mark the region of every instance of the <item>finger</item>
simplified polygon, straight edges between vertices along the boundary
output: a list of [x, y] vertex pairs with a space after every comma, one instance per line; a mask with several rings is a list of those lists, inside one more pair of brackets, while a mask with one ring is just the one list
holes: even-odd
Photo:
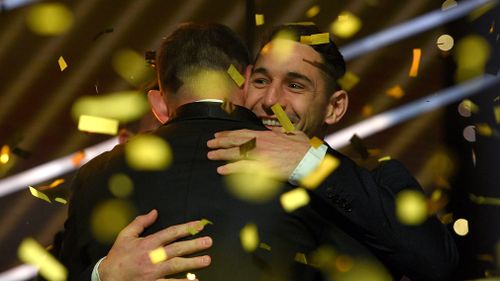
[[199, 281], [199, 279], [157, 279], [154, 281]]
[[123, 229], [120, 233], [117, 238], [118, 239], [122, 237], [130, 237], [137, 238], [144, 230], [146, 228], [153, 224], [156, 220], [158, 215], [158, 213], [156, 209], [152, 209], [149, 213], [137, 217]]
[[247, 142], [252, 139], [252, 137], [240, 136], [219, 136], [215, 138], [208, 141], [207, 144], [208, 147], [213, 149], [224, 148], [228, 148], [237, 147]]
[[148, 236], [146, 239], [152, 243], [152, 247], [155, 248], [172, 242], [181, 238], [189, 236], [201, 231], [204, 227], [204, 224], [199, 221], [194, 221], [186, 223], [172, 226], [171, 226]]
[[164, 247], [168, 258], [180, 257], [201, 251], [211, 247], [213, 243], [212, 239], [210, 237], [206, 236], [200, 238], [177, 242], [167, 245]]
[[170, 275], [189, 271], [199, 269], [206, 267], [211, 264], [211, 258], [207, 255], [203, 255], [205, 256], [187, 258], [177, 257], [165, 261], [158, 264], [160, 267], [160, 274], [166, 276]]
[[234, 161], [238, 160], [243, 159], [243, 157], [240, 152], [240, 148], [238, 147], [234, 147], [232, 148], [220, 149], [209, 151], [207, 155], [208, 159], [213, 160], [219, 160]]
[[234, 137], [238, 136], [242, 137], [251, 138], [255, 137], [255, 133], [259, 132], [257, 131], [256, 131], [245, 129], [239, 129], [241, 130], [224, 131], [218, 132], [213, 135], [216, 137]]
[[252, 163], [249, 162], [256, 162], [253, 160], [241, 160], [239, 161], [238, 161], [226, 164], [227, 165], [220, 166], [217, 168], [217, 172], [221, 175], [226, 175], [248, 171], [248, 168]]

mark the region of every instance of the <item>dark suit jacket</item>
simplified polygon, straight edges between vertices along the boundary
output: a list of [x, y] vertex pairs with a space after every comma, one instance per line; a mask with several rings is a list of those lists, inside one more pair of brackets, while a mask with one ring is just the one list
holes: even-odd
[[[66, 222], [60, 258], [70, 271], [70, 280], [90, 280], [90, 274], [96, 262], [108, 253], [111, 245], [99, 243], [93, 236], [89, 225], [92, 211], [103, 202], [113, 198], [107, 186], [109, 177], [118, 172], [126, 173], [134, 183], [134, 194], [130, 199], [139, 215], [156, 208], [159, 212], [158, 221], [143, 234], [149, 234], [171, 225], [202, 218], [206, 218], [214, 222], [214, 226], [207, 226], [201, 235], [211, 235], [214, 240], [214, 246], [208, 253], [214, 258], [211, 267], [196, 273], [202, 280], [239, 280], [261, 280], [263, 276], [278, 275], [285, 280], [321, 280], [320, 274], [311, 267], [294, 263], [293, 274], [287, 275], [290, 264], [296, 253], [308, 254], [321, 245], [332, 245], [336, 251], [350, 256], [368, 258], [375, 256], [386, 265], [394, 276], [406, 275], [417, 280], [444, 280], [456, 260], [456, 249], [446, 229], [436, 219], [430, 219], [421, 227], [407, 227], [398, 223], [394, 214], [394, 195], [404, 188], [419, 188], [418, 184], [398, 162], [392, 161], [385, 162], [375, 171], [371, 173], [359, 167], [346, 157], [331, 149], [327, 151], [342, 161], [339, 168], [326, 179], [317, 189], [311, 192], [311, 204], [288, 214], [282, 211], [277, 198], [269, 203], [257, 205], [238, 200], [228, 193], [223, 180], [215, 171], [223, 162], [208, 161], [206, 142], [218, 131], [246, 128], [257, 130], [265, 129], [252, 112], [240, 107], [229, 117], [221, 108], [219, 103], [194, 103], [180, 107], [175, 118], [153, 133], [168, 142], [172, 149], [173, 163], [167, 170], [159, 172], [138, 172], [129, 168], [124, 159], [123, 146], [118, 146], [110, 152], [102, 154], [81, 168], [74, 181], [72, 188], [74, 193], [70, 202], [69, 216]], [[258, 248], [252, 255], [242, 251], [239, 240], [239, 231], [248, 221], [258, 224], [260, 240], [271, 246], [271, 251]], [[285, 185], [282, 190], [286, 191], [294, 187]]]
[[[208, 252], [212, 257], [212, 266], [196, 273], [201, 280], [262, 280], [263, 276], [274, 274], [290, 279], [283, 272], [288, 264], [292, 263], [296, 252], [308, 253], [317, 246], [313, 233], [300, 221], [292, 217], [286, 217], [277, 197], [268, 203], [257, 204], [241, 201], [230, 194], [223, 178], [216, 173], [216, 168], [224, 163], [217, 161], [209, 161], [206, 156], [208, 151], [206, 143], [217, 131], [247, 128], [257, 130], [266, 129], [252, 112], [239, 107], [230, 115], [223, 111], [220, 104], [203, 102], [187, 104], [178, 109], [174, 118], [153, 133], [170, 144], [173, 158], [172, 164], [163, 171], [136, 171], [128, 167], [125, 159], [123, 146], [117, 146], [112, 151], [104, 153], [92, 160], [80, 169], [72, 185], [73, 194], [70, 201], [69, 214], [65, 227], [60, 258], [70, 272], [70, 280], [89, 280], [93, 265], [108, 252], [112, 243], [100, 243], [95, 239], [90, 226], [92, 214], [95, 210], [110, 200], [117, 200], [110, 192], [108, 186], [109, 177], [117, 173], [126, 173], [134, 183], [133, 195], [129, 199], [137, 214], [144, 214], [155, 208], [159, 211], [159, 217], [156, 223], [145, 231], [144, 236], [169, 226], [203, 218], [215, 223], [206, 227], [200, 235], [210, 235], [214, 241], [214, 245]], [[257, 225], [261, 241], [271, 246], [271, 251], [259, 248], [252, 254], [244, 253], [240, 243], [240, 230], [249, 222]], [[315, 277], [317, 273], [303, 273]], [[309, 271], [305, 269], [299, 272]]]

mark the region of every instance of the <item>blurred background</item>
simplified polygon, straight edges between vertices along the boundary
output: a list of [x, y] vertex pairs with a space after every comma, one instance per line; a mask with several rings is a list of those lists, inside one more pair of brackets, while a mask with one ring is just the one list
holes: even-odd
[[[0, 247], [0, 273], [22, 265], [16, 251], [25, 237], [32, 237], [45, 247], [51, 244], [54, 234], [62, 228], [67, 212], [68, 187], [74, 170], [91, 156], [84, 149], [110, 139], [111, 135], [81, 132], [78, 128], [79, 105], [90, 99], [115, 95], [108, 108], [127, 105], [115, 101], [127, 100], [134, 90], [142, 93], [136, 102], [142, 106], [132, 117], [126, 116], [119, 125], [133, 132], [150, 129], [154, 124], [145, 104], [145, 90], [154, 78], [154, 72], [146, 54], [156, 49], [164, 36], [174, 29], [177, 24], [187, 21], [206, 21], [226, 24], [241, 35], [255, 54], [260, 33], [276, 25], [289, 22], [311, 21], [330, 34], [346, 54], [348, 74], [341, 82], [350, 95], [349, 110], [344, 120], [330, 130], [334, 133], [393, 109], [398, 109], [415, 101], [432, 104], [451, 87], [452, 94], [474, 79], [489, 78], [489, 86], [481, 88], [481, 80], [463, 97], [446, 102], [429, 111], [417, 110], [415, 116], [371, 134], [359, 133], [360, 139], [339, 147], [341, 151], [368, 168], [373, 168], [379, 158], [386, 156], [402, 161], [419, 181], [428, 196], [429, 212], [437, 214], [453, 233], [461, 253], [461, 265], [454, 280], [465, 280], [499, 276], [500, 259], [500, 85], [497, 73], [500, 67], [500, 9], [497, 1], [375, 0], [236, 0], [232, 1], [210, 0], [119, 0], [25, 1], [0, 0]], [[74, 165], [52, 177], [39, 181], [27, 174], [12, 177], [64, 156]], [[386, 45], [376, 45], [385, 38], [376, 35], [434, 12], [438, 21], [424, 20], [408, 26], [408, 30]], [[30, 193], [28, 184], [50, 197], [51, 203], [41, 200]], [[452, 11], [473, 3], [477, 4], [452, 19], [446, 19]], [[364, 47], [356, 53], [355, 47]]]

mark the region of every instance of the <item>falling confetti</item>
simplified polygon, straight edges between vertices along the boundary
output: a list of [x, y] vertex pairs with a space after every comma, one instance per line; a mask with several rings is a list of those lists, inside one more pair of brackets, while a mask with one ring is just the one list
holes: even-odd
[[447, 34], [442, 34], [444, 35], [439, 36], [436, 43], [438, 48], [443, 51], [448, 51], [452, 49], [454, 44], [454, 40], [453, 37]]
[[94, 116], [85, 115], [81, 115], [79, 119], [78, 128], [81, 131], [93, 133], [96, 133], [112, 135], [116, 135], [118, 131], [119, 122], [117, 120], [105, 118]]
[[396, 195], [396, 216], [400, 222], [409, 225], [418, 225], [425, 221], [427, 217], [427, 204], [425, 198], [423, 194], [417, 191], [411, 190], [403, 190]]
[[196, 275], [192, 273], [187, 273], [186, 276], [187, 279], [190, 280], [194, 280], [196, 279]]
[[113, 195], [119, 198], [123, 199], [128, 197], [132, 194], [134, 185], [133, 184], [132, 180], [125, 174], [121, 173], [116, 173], [118, 174], [114, 174], [109, 178], [108, 185], [110, 190]]
[[469, 196], [470, 200], [475, 203], [479, 205], [489, 205], [500, 206], [500, 198], [481, 196], [480, 196], [470, 193]]
[[361, 138], [359, 138], [355, 133], [351, 138], [350, 140], [350, 144], [353, 149], [360, 155], [362, 159], [367, 159], [370, 155], [366, 147]]
[[308, 204], [310, 200], [309, 196], [306, 190], [302, 188], [296, 188], [292, 190], [285, 193], [281, 195], [280, 200], [281, 204], [283, 208], [286, 212], [292, 212], [297, 209]]
[[321, 162], [318, 168], [317, 168], [312, 172], [300, 180], [300, 184], [304, 187], [310, 189], [314, 189], [330, 174], [339, 166], [340, 162], [338, 159], [328, 154], [326, 154], [324, 158]]
[[213, 226], [213, 222], [210, 222], [212, 221], [206, 219], [202, 219], [197, 225], [196, 227], [188, 227], [187, 231], [192, 235], [195, 235], [200, 232], [203, 227], [209, 224], [212, 224]]
[[245, 162], [241, 161], [242, 165], [241, 170], [224, 177], [229, 191], [236, 197], [242, 200], [250, 202], [265, 202], [270, 200], [276, 196], [283, 186], [280, 181], [276, 179], [272, 169], [263, 161], [251, 161]]
[[58, 60], [58, 63], [60, 67], [61, 72], [65, 70], [68, 66], [66, 62], [62, 56], [60, 56]]
[[11, 153], [10, 151], [10, 147], [7, 145], [3, 145], [1, 149], [0, 150], [0, 163], [3, 164], [7, 164], [5, 163], [9, 162]]
[[157, 264], [163, 261], [167, 260], [167, 254], [165, 250], [162, 246], [161, 246], [156, 249], [153, 250], [148, 253], [150, 260], [152, 263], [153, 264]]
[[372, 115], [373, 115], [373, 106], [369, 105], [366, 105], [362, 107], [362, 113], [363, 117], [368, 117]]
[[73, 166], [78, 167], [82, 162], [85, 158], [85, 152], [83, 151], [79, 151], [74, 154], [71, 159]]
[[315, 17], [320, 11], [320, 7], [317, 5], [315, 5], [313, 6], [306, 11], [306, 17], [311, 18]]
[[262, 14], [255, 14], [255, 20], [256, 26], [259, 26], [264, 25], [265, 21], [264, 19], [264, 15]]
[[108, 243], [113, 242], [120, 231], [130, 222], [134, 219], [135, 213], [135, 208], [127, 201], [116, 199], [111, 199], [103, 202], [96, 206], [93, 210], [90, 221], [92, 233], [97, 240], [102, 243]]
[[391, 157], [389, 156], [385, 156], [385, 157], [380, 158], [379, 157], [378, 162], [381, 162], [391, 160]]
[[329, 33], [320, 33], [318, 34], [314, 34], [307, 36], [300, 36], [300, 43], [310, 45], [315, 45], [326, 44], [330, 42], [330, 40]]
[[415, 49], [413, 49], [413, 59], [411, 67], [409, 72], [409, 76], [412, 77], [417, 77], [418, 75], [419, 66], [421, 58], [421, 49], [417, 48]]
[[247, 157], [248, 157], [248, 153], [256, 147], [256, 138], [252, 138], [252, 139], [240, 145], [239, 148], [240, 156]]
[[166, 169], [171, 164], [172, 156], [170, 145], [160, 137], [153, 135], [138, 135], [125, 144], [125, 156], [128, 166], [136, 170], [155, 170], [157, 171]]
[[347, 38], [351, 37], [359, 31], [362, 27], [362, 23], [360, 19], [356, 16], [348, 11], [343, 11], [345, 12], [340, 13], [336, 20], [330, 25], [330, 29], [333, 34], [339, 37], [343, 38]]
[[67, 276], [67, 272], [66, 268], [49, 253], [35, 240], [31, 238], [25, 238], [21, 243], [18, 249], [18, 256], [21, 261], [35, 266], [38, 268], [39, 272], [46, 280], [53, 281], [61, 281], [66, 280]]
[[388, 89], [386, 92], [387, 95], [393, 98], [398, 99], [402, 98], [405, 94], [402, 88], [398, 85], [397, 85], [393, 87]]
[[310, 139], [310, 143], [313, 148], [319, 148], [323, 143], [324, 142], [320, 139], [314, 136], [314, 137]]
[[278, 63], [282, 63], [287, 61], [292, 53], [295, 47], [296, 42], [295, 41], [295, 35], [288, 31], [280, 31], [273, 39], [272, 41], [264, 46], [261, 51], [261, 55], [269, 55], [273, 57]]
[[67, 204], [67, 200], [63, 198], [57, 197], [56, 196], [55, 201], [62, 204]]
[[241, 244], [243, 248], [246, 252], [252, 252], [256, 249], [259, 244], [259, 239], [258, 230], [256, 225], [249, 223], [251, 224], [247, 224], [241, 229], [240, 234], [240, 238]]
[[469, 21], [473, 21], [477, 19], [495, 7], [497, 3], [493, 2], [488, 2], [483, 5], [480, 6], [469, 14], [467, 18]]
[[468, 222], [466, 219], [461, 218], [459, 219], [458, 219], [454, 222], [453, 227], [454, 230], [457, 235], [463, 236], [467, 235], [469, 231]]
[[31, 186], [29, 186], [29, 189], [32, 195], [35, 197], [45, 201], [49, 203], [51, 203], [51, 201], [47, 195], [40, 191], [39, 191]]
[[482, 74], [484, 73], [486, 65], [490, 57], [492, 51], [490, 46], [486, 39], [478, 35], [468, 35], [459, 40], [455, 45], [453, 54], [457, 67], [455, 75], [455, 81], [458, 82], [464, 81]]
[[44, 36], [53, 36], [63, 34], [71, 28], [74, 20], [73, 15], [70, 9], [61, 3], [41, 3], [33, 6], [29, 9], [26, 15], [26, 25], [35, 33]]
[[271, 246], [265, 243], [262, 242], [259, 244], [259, 248], [261, 248], [268, 251], [271, 251]]
[[441, 9], [444, 11], [455, 7], [458, 5], [456, 1], [454, 0], [446, 0], [442, 5]]
[[499, 124], [500, 122], [500, 106], [495, 106], [494, 109], [493, 108], [496, 123]]
[[240, 73], [232, 63], [229, 68], [228, 67], [227, 72], [238, 87], [240, 87], [244, 84], [245, 80], [244, 76], [240, 74]]
[[349, 71], [347, 71], [344, 76], [337, 81], [341, 88], [347, 91], [348, 91], [354, 87], [356, 85], [357, 85], [360, 80], [360, 78], [356, 75], [353, 73]]
[[476, 129], [478, 134], [484, 136], [492, 136], [493, 132], [492, 128], [487, 124], [483, 123], [476, 125]]
[[297, 262], [304, 264], [308, 264], [306, 256], [304, 253], [296, 253], [294, 260]]
[[142, 55], [131, 49], [121, 49], [113, 54], [112, 60], [112, 64], [113, 68], [117, 74], [132, 85], [138, 86], [151, 80], [155, 75], [155, 71], [150, 67], [145, 62]]
[[285, 112], [284, 111], [280, 104], [274, 104], [271, 108], [274, 114], [278, 119], [278, 120], [286, 132], [291, 132], [295, 130], [295, 129], [292, 123]]

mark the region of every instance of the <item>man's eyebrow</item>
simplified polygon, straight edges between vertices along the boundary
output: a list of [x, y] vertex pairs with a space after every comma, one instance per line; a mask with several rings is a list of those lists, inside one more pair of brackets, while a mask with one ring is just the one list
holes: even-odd
[[262, 67], [258, 67], [258, 68], [253, 69], [252, 74], [256, 73], [265, 74], [263, 75], [268, 75], [269, 73], [267, 69]]
[[314, 84], [311, 79], [303, 74], [296, 72], [288, 72], [286, 76], [290, 78], [301, 79], [306, 81], [311, 84]]

